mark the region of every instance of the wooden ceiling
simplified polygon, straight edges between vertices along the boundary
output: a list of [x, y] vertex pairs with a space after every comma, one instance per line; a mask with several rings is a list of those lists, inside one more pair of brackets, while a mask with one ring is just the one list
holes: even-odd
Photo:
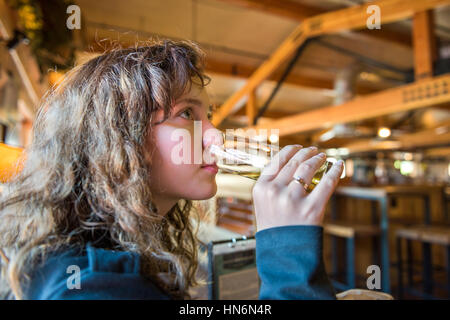
[[[280, 45], [304, 19], [325, 12], [351, 7], [364, 2], [360, 0], [153, 0], [100, 0], [96, 1], [76, 0], [82, 11], [82, 27], [87, 45], [112, 40], [127, 44], [153, 37], [179, 39], [190, 39], [198, 42], [207, 54], [207, 68], [212, 80], [208, 90], [213, 103], [220, 105], [245, 84], [246, 80]], [[407, 76], [413, 74], [414, 56], [411, 38], [413, 21], [409, 20], [382, 25], [382, 30], [362, 30], [324, 36], [308, 44], [265, 114], [267, 120], [331, 105], [336, 93], [333, 89], [336, 76], [340, 71], [350, 66], [359, 65], [360, 71], [356, 84], [356, 95], [361, 96], [406, 84]], [[448, 46], [450, 42], [450, 6], [435, 9], [435, 32], [439, 46]], [[256, 105], [260, 107], [266, 101], [289, 61], [281, 65], [273, 75], [259, 87], [255, 94]], [[354, 124], [365, 126], [374, 126], [393, 122], [409, 114], [399, 110], [398, 114], [381, 116], [374, 120], [359, 121]], [[240, 109], [236, 114], [228, 116], [222, 126], [242, 126], [245, 122], [245, 110]], [[316, 128], [314, 130], [293, 135], [283, 140], [289, 143], [302, 140], [312, 143]], [[449, 108], [445, 105], [437, 112], [440, 121], [446, 121], [450, 116]], [[421, 117], [419, 113], [413, 117]]]
[[[142, 40], [154, 36], [184, 39], [191, 39], [200, 43], [207, 53], [210, 69], [220, 75], [232, 75], [236, 71], [237, 76], [246, 77], [274, 52], [274, 51], [298, 25], [299, 21], [298, 17], [289, 17], [286, 12], [275, 8], [283, 8], [283, 4], [300, 5], [301, 12], [300, 17], [306, 16], [305, 12], [314, 13], [324, 11], [316, 8], [322, 1], [314, 1], [315, 8], [310, 4], [299, 1], [279, 1], [262, 9], [254, 5], [255, 1], [239, 0], [228, 1], [208, 0], [159, 0], [145, 1], [133, 0], [124, 2], [120, 0], [104, 1], [96, 1], [78, 0], [83, 15], [87, 36], [91, 40], [115, 39], [126, 42], [133, 41], [137, 38]], [[362, 36], [363, 32], [342, 36], [329, 36], [316, 43], [311, 43], [299, 59], [292, 73], [290, 82], [304, 86], [332, 88], [336, 72], [349, 65], [371, 59], [388, 68], [411, 69], [414, 64], [409, 40], [410, 36], [407, 32], [396, 32], [400, 42], [392, 42], [390, 32], [376, 29], [377, 36]], [[365, 81], [362, 91], [367, 93], [368, 88], [384, 89], [383, 81]], [[326, 1], [321, 5], [332, 9], [346, 7], [350, 3], [343, 1], [339, 6], [336, 0], [332, 5]], [[382, 72], [381, 68], [366, 65], [368, 72]], [[299, 110], [305, 105], [299, 101]], [[263, 3], [272, 1], [257, 1]], [[309, 9], [305, 11], [306, 4]]]

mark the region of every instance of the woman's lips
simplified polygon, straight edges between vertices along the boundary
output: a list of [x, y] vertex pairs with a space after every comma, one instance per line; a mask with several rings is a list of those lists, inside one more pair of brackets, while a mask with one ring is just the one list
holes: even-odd
[[213, 164], [214, 165], [209, 165], [203, 166], [200, 168], [206, 170], [214, 174], [216, 174], [218, 171], [218, 169], [217, 165]]

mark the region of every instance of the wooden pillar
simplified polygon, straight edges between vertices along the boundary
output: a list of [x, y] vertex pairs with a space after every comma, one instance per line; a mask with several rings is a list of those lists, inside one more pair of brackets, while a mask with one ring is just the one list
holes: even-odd
[[415, 79], [420, 80], [430, 78], [433, 76], [433, 63], [437, 57], [436, 44], [434, 30], [433, 10], [428, 10], [415, 13], [413, 17], [413, 35]]
[[246, 108], [246, 113], [248, 121], [248, 125], [251, 126], [253, 125], [253, 122], [256, 115], [257, 110], [256, 101], [256, 89], [254, 89], [249, 92], [248, 97]]

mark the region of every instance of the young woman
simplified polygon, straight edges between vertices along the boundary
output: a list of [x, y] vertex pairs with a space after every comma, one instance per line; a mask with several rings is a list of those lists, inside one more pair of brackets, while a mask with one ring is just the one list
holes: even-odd
[[[202, 68], [203, 53], [194, 43], [186, 41], [175, 42], [166, 40], [146, 46], [110, 51], [93, 59], [69, 72], [62, 83], [46, 96], [34, 123], [32, 144], [27, 148], [23, 170], [5, 189], [0, 202], [1, 296], [8, 299], [152, 299], [189, 298], [188, 289], [196, 284], [197, 244], [192, 225], [192, 200], [208, 199], [216, 193], [215, 175], [218, 170], [213, 163], [193, 161], [180, 164], [173, 159], [174, 150], [180, 143], [171, 139], [175, 131], [188, 132], [194, 141], [196, 123], [201, 123], [202, 149], [215, 142], [220, 135], [210, 122], [209, 100], [205, 87], [209, 81]], [[257, 224], [257, 266], [262, 283], [260, 298], [283, 299], [318, 298], [334, 299], [334, 292], [323, 269], [321, 224], [325, 207], [341, 175], [342, 163], [336, 164], [311, 194], [303, 189], [326, 158], [315, 149], [292, 145], [281, 150], [257, 182], [253, 190]], [[79, 283], [69, 278], [77, 272], [81, 275]]]

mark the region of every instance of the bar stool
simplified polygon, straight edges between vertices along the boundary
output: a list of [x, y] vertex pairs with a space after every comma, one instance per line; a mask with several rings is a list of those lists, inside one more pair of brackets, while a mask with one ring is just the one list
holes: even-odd
[[[398, 275], [398, 293], [399, 299], [404, 298], [405, 291], [412, 294], [432, 299], [436, 298], [433, 294], [433, 272], [431, 250], [426, 250], [427, 254], [425, 254], [422, 262], [423, 292], [418, 291], [414, 289], [414, 279], [412, 241], [417, 241], [427, 245], [435, 244], [445, 246], [446, 258], [447, 295], [450, 299], [450, 227], [436, 226], [427, 226], [421, 225], [411, 227], [401, 228], [396, 231], [396, 241], [398, 261], [397, 265]], [[403, 284], [403, 271], [402, 248], [402, 239], [406, 240], [407, 250], [407, 257], [406, 261], [407, 277], [408, 286], [405, 288]]]
[[[360, 224], [344, 221], [334, 221], [329, 223], [324, 223], [324, 233], [333, 237], [340, 238], [344, 238], [346, 243], [346, 283], [341, 283], [337, 281], [334, 281], [334, 285], [338, 288], [342, 290], [354, 289], [356, 285], [355, 258], [355, 252], [356, 238], [365, 237], [380, 237], [381, 230], [378, 225]], [[333, 256], [332, 261], [332, 266], [333, 272], [332, 276], [336, 276], [337, 270], [337, 248], [332, 248], [332, 252]], [[374, 252], [374, 260], [378, 260], [376, 252]]]

